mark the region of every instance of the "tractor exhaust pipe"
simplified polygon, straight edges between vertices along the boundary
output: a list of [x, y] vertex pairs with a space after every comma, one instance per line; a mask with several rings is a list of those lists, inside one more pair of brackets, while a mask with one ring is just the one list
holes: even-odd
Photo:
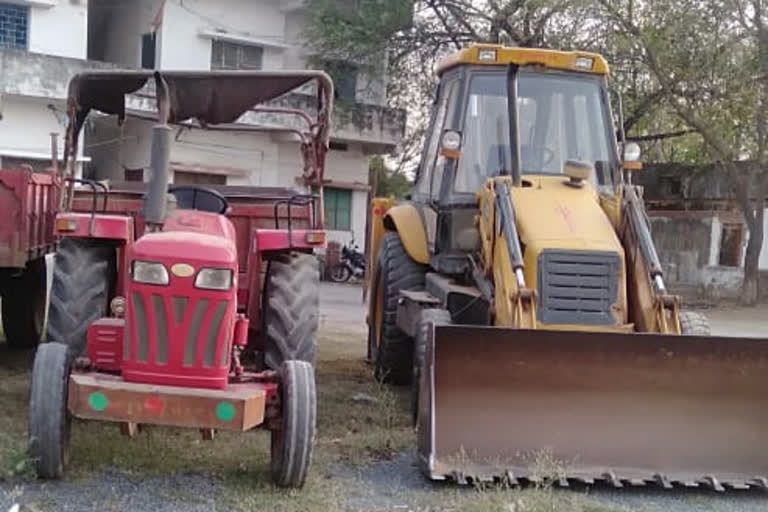
[[152, 127], [152, 143], [150, 168], [151, 174], [144, 202], [144, 214], [148, 233], [161, 230], [167, 215], [168, 191], [169, 175], [170, 147], [172, 139], [172, 129], [166, 124], [159, 124]]
[[157, 93], [158, 117], [159, 121], [152, 129], [152, 139], [150, 169], [151, 173], [144, 201], [144, 213], [146, 225], [146, 232], [156, 232], [162, 230], [168, 211], [168, 186], [170, 175], [169, 163], [170, 159], [170, 150], [173, 136], [171, 128], [168, 124], [169, 112], [167, 84], [159, 73], [155, 73], [155, 77]]

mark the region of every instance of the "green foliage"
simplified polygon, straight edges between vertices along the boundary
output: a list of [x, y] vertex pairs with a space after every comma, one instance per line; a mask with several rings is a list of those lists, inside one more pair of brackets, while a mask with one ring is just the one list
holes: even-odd
[[389, 169], [381, 156], [374, 156], [371, 160], [370, 164], [371, 182], [376, 184], [374, 195], [376, 197], [393, 197], [397, 199], [403, 199], [410, 191], [412, 186], [411, 182], [404, 173], [395, 171]]

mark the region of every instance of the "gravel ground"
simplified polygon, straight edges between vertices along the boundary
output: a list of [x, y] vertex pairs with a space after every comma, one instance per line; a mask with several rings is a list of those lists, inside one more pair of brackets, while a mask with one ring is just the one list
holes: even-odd
[[[48, 483], [0, 483], [0, 512], [5, 512], [15, 503], [23, 503], [28, 511], [35, 512], [45, 510], [68, 511], [109, 510], [127, 512], [161, 511], [166, 512], [230, 510], [221, 499], [220, 477], [197, 473], [175, 474], [148, 477], [110, 470], [87, 479]], [[419, 473], [413, 452], [401, 454], [387, 461], [373, 463], [361, 468], [341, 465], [320, 468], [315, 467], [324, 480], [340, 479], [345, 482], [344, 501], [351, 510], [408, 510], [409, 496], [440, 496], [447, 486], [429, 483]], [[756, 492], [730, 492], [721, 494], [705, 491], [678, 489], [667, 491], [655, 488], [617, 490], [604, 487], [594, 487], [590, 489], [563, 489], [555, 492], [563, 495], [579, 493], [614, 509], [644, 512], [696, 512], [703, 511], [748, 512], [768, 511], [768, 495]], [[365, 332], [365, 310], [361, 300], [362, 289], [358, 286], [330, 285], [324, 284], [322, 290], [321, 325], [323, 329], [341, 333], [350, 332], [350, 340], [358, 341]], [[708, 310], [715, 335], [761, 336], [768, 331], [768, 306], [757, 309]], [[353, 486], [346, 485], [352, 481], [357, 483]]]

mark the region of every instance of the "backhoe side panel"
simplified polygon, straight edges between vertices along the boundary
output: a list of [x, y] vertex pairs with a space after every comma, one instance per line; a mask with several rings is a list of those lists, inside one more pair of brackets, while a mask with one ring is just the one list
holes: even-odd
[[605, 479], [615, 484], [628, 481], [635, 485], [653, 481], [697, 485], [764, 485], [758, 478], [768, 475], [768, 453], [762, 440], [768, 428], [768, 340], [634, 334], [520, 330], [486, 327], [437, 326], [427, 347], [427, 368], [422, 377], [419, 410], [419, 450], [425, 472], [433, 479], [479, 480], [506, 479], [566, 478], [587, 481]]

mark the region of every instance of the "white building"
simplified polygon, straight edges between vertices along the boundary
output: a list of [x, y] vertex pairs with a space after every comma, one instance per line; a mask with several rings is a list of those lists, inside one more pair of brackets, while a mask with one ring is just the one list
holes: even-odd
[[[30, 0], [0, 0], [0, 167], [10, 167], [25, 163], [41, 170], [51, 165], [51, 133], [63, 134], [66, 128], [66, 118], [64, 112], [67, 78], [77, 60], [83, 61], [87, 55], [88, 1]], [[60, 155], [63, 150], [63, 137], [59, 138]], [[44, 56], [63, 57], [48, 61]]]
[[[45, 168], [50, 160], [50, 132], [64, 133], [66, 120], [63, 114], [68, 80], [76, 73], [91, 68], [153, 68], [171, 70], [254, 69], [304, 69], [310, 66], [311, 54], [306, 52], [300, 38], [308, 16], [300, 0], [0, 0], [0, 157], [3, 164], [31, 163]], [[343, 83], [336, 83], [339, 101], [333, 123], [332, 142], [326, 165], [326, 208], [330, 238], [344, 243], [353, 237], [362, 248], [364, 243], [368, 188], [368, 156], [393, 151], [404, 134], [405, 113], [385, 107], [385, 81], [380, 74], [369, 75], [345, 63], [333, 63], [346, 67]], [[302, 173], [298, 143], [283, 136], [185, 131], [179, 135], [172, 153], [173, 181], [180, 183], [302, 187], [296, 178]], [[89, 177], [118, 181], [147, 179], [151, 122], [129, 118], [121, 131], [112, 119], [93, 117], [86, 130], [83, 173]], [[294, 104], [307, 101], [308, 95], [294, 94], [285, 100]]]
[[[123, 68], [153, 68], [170, 70], [265, 69], [306, 69], [311, 55], [304, 51], [301, 37], [307, 14], [300, 1], [270, 0], [90, 0], [89, 58], [116, 64]], [[391, 152], [399, 141], [404, 127], [404, 114], [385, 108], [385, 84], [380, 76], [368, 76], [350, 66], [344, 83], [337, 83], [339, 100], [356, 104], [349, 113], [339, 104], [332, 131], [332, 144], [326, 164], [326, 218], [332, 239], [345, 243], [353, 236], [361, 248], [364, 244], [368, 189], [368, 161], [371, 154]], [[178, 135], [170, 158], [174, 183], [302, 187], [298, 179], [302, 171], [298, 140], [286, 139], [285, 135], [218, 133], [185, 130]], [[93, 160], [88, 170], [96, 177], [117, 180], [147, 178], [141, 170], [148, 168], [151, 122], [131, 118], [120, 131], [111, 120], [102, 119], [90, 126], [87, 152]], [[285, 100], [292, 104], [309, 102], [309, 95], [295, 94]], [[116, 150], [120, 140], [123, 151]]]

